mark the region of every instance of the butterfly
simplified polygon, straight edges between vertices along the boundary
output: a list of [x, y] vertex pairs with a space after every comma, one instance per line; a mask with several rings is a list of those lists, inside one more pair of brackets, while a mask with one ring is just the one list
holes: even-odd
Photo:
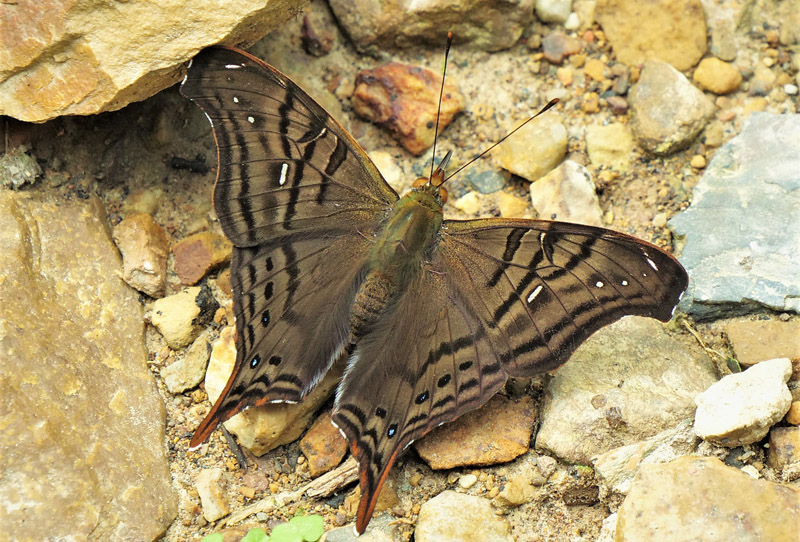
[[361, 534], [366, 528], [387, 475], [403, 449], [432, 429], [484, 404], [512, 377], [526, 377], [556, 369], [596, 330], [626, 315], [642, 315], [668, 322], [689, 280], [678, 260], [654, 245], [612, 230], [561, 222], [518, 219], [443, 220], [445, 160], [429, 178], [417, 179], [411, 192], [400, 199], [352, 136], [306, 93], [279, 71], [248, 53], [218, 45], [200, 52], [192, 61], [179, 91], [202, 108], [212, 125], [219, 156], [213, 203], [223, 231], [234, 245], [231, 272], [237, 353], [234, 369], [220, 397], [196, 431], [189, 445], [199, 447], [219, 424], [249, 406], [300, 401], [317, 384], [344, 350], [350, 355], [335, 397], [331, 419], [348, 440], [352, 455], [358, 460], [361, 495], [354, 529]]

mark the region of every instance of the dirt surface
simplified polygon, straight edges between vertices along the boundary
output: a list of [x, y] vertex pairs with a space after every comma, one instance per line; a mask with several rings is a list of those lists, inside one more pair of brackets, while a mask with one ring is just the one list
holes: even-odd
[[[173, 88], [117, 112], [86, 118], [64, 118], [41, 125], [29, 125], [4, 119], [5, 148], [26, 144], [48, 173], [41, 188], [58, 192], [66, 199], [100, 195], [106, 206], [112, 226], [120, 221], [127, 207], [145, 195], [158, 196], [153, 216], [174, 242], [203, 229], [219, 230], [211, 204], [216, 155], [210, 129], [203, 113]], [[159, 334], [148, 325], [146, 335], [151, 366], [168, 411], [168, 443], [173, 479], [181, 495], [179, 517], [164, 536], [164, 541], [194, 540], [215, 530], [203, 520], [194, 480], [199, 469], [220, 465], [229, 474], [228, 494], [233, 508], [278, 492], [293, 489], [309, 479], [296, 443], [276, 449], [259, 458], [247, 455], [248, 469], [241, 469], [219, 432], [198, 452], [187, 451], [190, 435], [209, 407], [202, 389], [173, 397], [165, 388], [158, 372], [175, 359]], [[587, 165], [597, 182], [601, 206], [610, 227], [668, 247], [671, 243], [669, 231], [653, 226], [653, 218], [663, 211], [669, 216], [686, 207], [702, 171], [688, 165], [693, 155], [702, 154], [709, 161], [714, 152], [699, 140], [688, 149], [665, 158], [653, 158], [638, 151], [630, 169], [619, 175], [599, 171], [588, 164], [583, 135], [585, 125], [622, 120], [605, 108], [591, 115], [582, 111], [582, 95], [594, 88], [575, 82], [559, 109], [569, 133], [568, 158]], [[467, 98], [467, 110], [440, 136], [441, 153], [455, 149], [454, 165], [467, 160], [541, 107], [556, 84], [555, 69], [526, 47], [524, 39], [510, 50], [492, 54], [456, 48], [452, 51], [448, 74]], [[251, 51], [292, 76], [339, 119], [368, 151], [383, 150], [392, 155], [406, 185], [429, 167], [429, 155], [413, 158], [380, 128], [356, 119], [350, 111], [347, 89], [359, 69], [371, 68], [390, 59], [439, 70], [444, 48], [393, 52], [380, 59], [357, 55], [338, 30], [331, 53], [318, 59], [305, 54], [300, 43], [301, 17], [261, 41]], [[511, 511], [509, 517], [517, 541], [594, 541], [609, 510], [603, 503], [566, 505], [556, 488], [542, 491], [533, 502]], [[422, 502], [448, 487], [448, 472], [433, 472], [411, 452], [398, 462], [391, 475], [400, 500], [391, 510], [397, 517], [413, 522]], [[326, 500], [286, 506], [265, 519], [268, 526], [288, 519], [299, 509], [324, 515], [327, 529], [352, 521], [352, 510], [345, 493]], [[481, 491], [501, 485], [509, 469], [502, 465], [480, 469], [461, 469], [479, 476]], [[724, 355], [728, 347], [716, 324], [702, 325], [699, 336]], [[206, 173], [175, 168], [174, 158], [203, 160], [208, 167]], [[750, 33], [747, 55], [758, 55], [767, 45], [762, 34]], [[506, 190], [528, 200], [528, 182], [513, 177]], [[578, 475], [574, 467], [558, 466], [576, 486], [592, 486], [592, 480]], [[585, 51], [589, 58], [613, 57], [608, 45], [595, 43]], [[449, 182], [453, 198], [469, 190], [463, 174]], [[498, 215], [494, 197], [484, 197], [481, 216]], [[230, 298], [217, 288], [214, 275], [208, 281], [223, 306], [230, 306]], [[167, 294], [182, 288], [170, 265]], [[551, 28], [534, 23], [525, 36], [549, 34]], [[728, 140], [741, 126], [738, 120], [726, 124], [724, 140]], [[225, 315], [208, 329], [212, 341], [226, 322]], [[414, 525], [402, 525], [402, 538], [410, 539]], [[315, 2], [311, 8], [327, 17], [326, 9]], [[444, 215], [465, 218], [450, 206]], [[474, 167], [493, 168], [490, 159]], [[421, 476], [417, 485], [406, 482]], [[246, 497], [254, 488], [255, 498]], [[536, 385], [528, 393], [538, 394]]]

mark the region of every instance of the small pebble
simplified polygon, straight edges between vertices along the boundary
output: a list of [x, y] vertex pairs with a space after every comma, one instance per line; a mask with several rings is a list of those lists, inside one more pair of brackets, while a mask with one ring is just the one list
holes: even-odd
[[573, 70], [569, 67], [562, 67], [557, 69], [557, 77], [561, 83], [565, 86], [570, 86], [573, 81]]
[[706, 159], [701, 155], [694, 155], [692, 158], [690, 163], [693, 168], [698, 169], [702, 169], [706, 167]]
[[785, 93], [789, 95], [797, 95], [798, 93], [798, 86], [790, 83], [789, 84], [785, 84], [783, 88]]
[[473, 474], [464, 474], [459, 477], [458, 484], [462, 489], [467, 489], [473, 486], [477, 481], [477, 476]]
[[667, 217], [666, 213], [662, 212], [655, 215], [652, 222], [654, 227], [658, 228], [662, 228], [666, 226], [667, 222]]
[[599, 110], [599, 98], [598, 94], [594, 92], [590, 92], [585, 95], [584, 101], [582, 105], [582, 110], [587, 113], [597, 113]]
[[791, 406], [785, 417], [785, 421], [793, 425], [800, 425], [800, 401], [794, 401]]
[[589, 60], [585, 63], [584, 70], [585, 75], [596, 81], [601, 82], [605, 80], [605, 64], [599, 59], [594, 58]]

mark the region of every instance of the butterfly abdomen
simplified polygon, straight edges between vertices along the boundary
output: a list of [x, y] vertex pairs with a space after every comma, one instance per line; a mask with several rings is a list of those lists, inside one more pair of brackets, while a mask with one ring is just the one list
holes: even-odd
[[356, 295], [350, 317], [351, 331], [350, 341], [354, 343], [360, 338], [364, 336], [379, 319], [386, 308], [399, 293], [404, 291], [422, 271], [424, 262], [429, 256], [436, 242], [442, 221], [442, 207], [429, 195], [419, 192], [413, 192], [407, 196], [398, 200], [391, 214], [379, 232], [368, 257], [368, 272]]

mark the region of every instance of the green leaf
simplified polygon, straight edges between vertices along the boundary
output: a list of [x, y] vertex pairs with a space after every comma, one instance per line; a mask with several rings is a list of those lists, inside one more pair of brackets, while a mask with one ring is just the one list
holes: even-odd
[[247, 533], [241, 540], [240, 542], [270, 542], [270, 537], [266, 533], [264, 529], [260, 528], [251, 528]]
[[303, 542], [303, 537], [299, 529], [294, 525], [287, 523], [283, 523], [274, 527], [270, 535], [270, 542]]
[[324, 532], [323, 516], [317, 515], [308, 515], [306, 516], [296, 516], [291, 519], [289, 523], [296, 526], [302, 535], [305, 542], [317, 542]]
[[203, 537], [200, 542], [223, 542], [223, 535], [220, 533], [213, 533]]

